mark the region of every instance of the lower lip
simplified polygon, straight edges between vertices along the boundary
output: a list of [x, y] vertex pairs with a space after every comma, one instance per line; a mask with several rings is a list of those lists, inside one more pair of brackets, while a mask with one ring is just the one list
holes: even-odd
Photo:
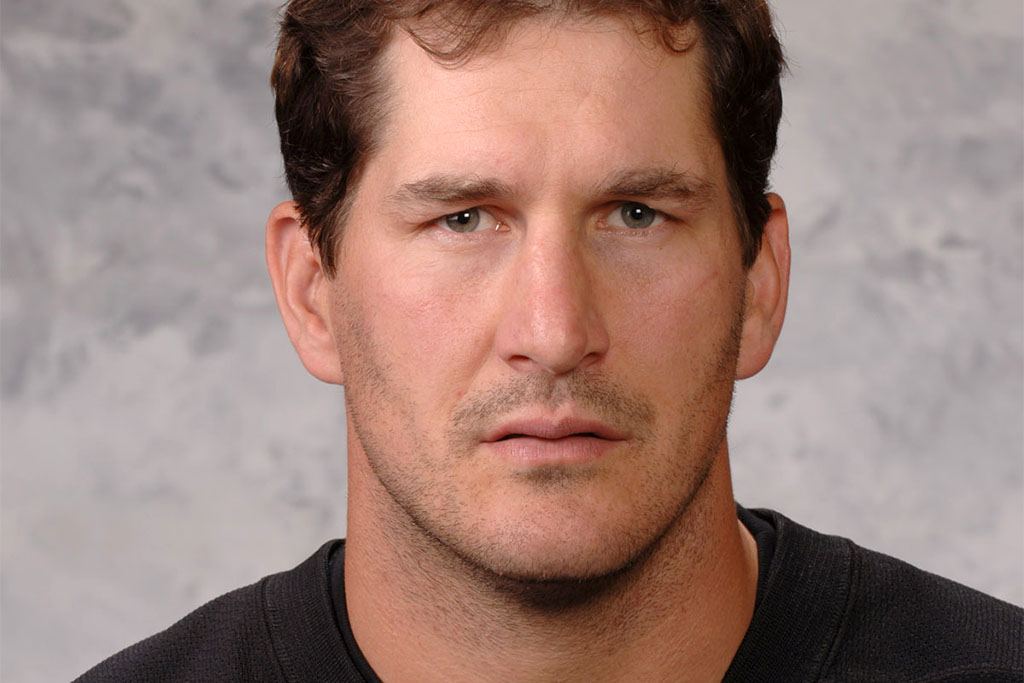
[[487, 448], [504, 459], [531, 466], [541, 466], [583, 464], [596, 461], [622, 441], [585, 436], [570, 436], [558, 439], [547, 439], [535, 437], [518, 437], [486, 443]]

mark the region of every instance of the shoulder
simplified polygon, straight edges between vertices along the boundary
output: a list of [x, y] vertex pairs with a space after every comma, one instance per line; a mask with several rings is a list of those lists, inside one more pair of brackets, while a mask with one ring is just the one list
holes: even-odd
[[262, 658], [267, 649], [261, 646], [267, 639], [260, 608], [261, 582], [231, 592], [213, 600], [194, 611], [167, 629], [135, 644], [102, 662], [79, 678], [75, 683], [144, 681], [277, 680], [261, 673], [269, 662], [257, 662], [252, 660]]
[[978, 680], [1024, 680], [1024, 612], [1019, 608], [955, 582], [921, 570], [887, 555], [854, 546], [853, 559], [853, 589], [842, 636], [842, 647], [837, 650], [836, 665], [848, 664], [872, 671], [903, 671], [908, 679], [923, 678], [930, 680], [968, 680], [972, 675]]
[[819, 557], [822, 549], [831, 548], [831, 553], [845, 559], [834, 567], [843, 575], [822, 579], [844, 592], [843, 605], [826, 662], [826, 680], [903, 681], [1024, 681], [1024, 610], [960, 584], [919, 569], [893, 557], [865, 549], [848, 540], [811, 531], [773, 512], [775, 516], [780, 544], [786, 543], [790, 562]]
[[135, 644], [105, 660], [78, 678], [74, 683], [106, 683], [126, 681], [167, 682], [231, 681], [272, 682], [285, 680], [275, 654], [270, 620], [275, 617], [268, 608], [268, 591], [273, 593], [277, 584], [303, 582], [321, 563], [333, 544], [327, 544], [313, 556], [292, 570], [267, 577], [254, 584], [234, 590], [203, 605], [165, 630]]

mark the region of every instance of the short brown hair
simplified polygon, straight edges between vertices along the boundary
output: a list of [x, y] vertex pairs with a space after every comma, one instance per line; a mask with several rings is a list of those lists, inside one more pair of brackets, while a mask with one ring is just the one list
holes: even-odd
[[437, 60], [454, 64], [471, 57], [487, 39], [529, 16], [554, 12], [572, 16], [618, 15], [631, 18], [639, 33], [653, 29], [668, 49], [681, 52], [689, 46], [677, 43], [681, 30], [696, 25], [706, 53], [706, 77], [711, 103], [711, 117], [726, 163], [730, 193], [740, 233], [743, 265], [749, 267], [756, 257], [770, 209], [765, 194], [782, 108], [780, 77], [785, 63], [765, 0], [291, 0], [284, 9], [276, 58], [271, 76], [286, 179], [312, 243], [318, 248], [326, 275], [334, 275], [336, 241], [363, 168], [375, 149], [377, 128], [385, 112], [386, 95], [379, 60], [396, 27], [406, 31]]

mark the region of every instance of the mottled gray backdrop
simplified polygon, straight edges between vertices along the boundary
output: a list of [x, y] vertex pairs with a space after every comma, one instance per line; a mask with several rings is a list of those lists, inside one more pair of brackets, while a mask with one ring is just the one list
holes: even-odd
[[[346, 485], [342, 393], [305, 376], [279, 322], [261, 252], [264, 217], [284, 193], [267, 79], [274, 46], [275, 4], [267, 0], [2, 0], [2, 25], [2, 672], [7, 683], [68, 679], [105, 655], [168, 624], [214, 595], [300, 561], [326, 539], [344, 534]], [[747, 505], [771, 505], [821, 530], [839, 533], [1020, 604], [1022, 588], [1022, 157], [1022, 6], [1019, 0], [779, 1], [776, 8], [791, 65], [774, 187], [789, 200], [794, 264], [788, 320], [776, 355], [764, 374], [740, 385], [731, 429], [738, 496]]]

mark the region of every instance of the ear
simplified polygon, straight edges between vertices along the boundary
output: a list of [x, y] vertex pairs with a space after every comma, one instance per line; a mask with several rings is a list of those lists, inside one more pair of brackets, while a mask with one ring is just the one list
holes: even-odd
[[343, 375], [340, 368], [337, 350], [329, 324], [329, 281], [323, 273], [316, 248], [310, 243], [295, 202], [288, 201], [277, 205], [269, 216], [266, 227], [266, 259], [278, 306], [289, 337], [303, 364], [312, 375], [325, 382], [343, 385]]
[[766, 197], [771, 207], [771, 213], [766, 223], [758, 256], [748, 271], [740, 352], [737, 367], [737, 379], [744, 379], [757, 373], [765, 366], [770, 357], [782, 327], [787, 302], [790, 268], [790, 250], [788, 232], [788, 218], [783, 200], [777, 194], [769, 193]]

